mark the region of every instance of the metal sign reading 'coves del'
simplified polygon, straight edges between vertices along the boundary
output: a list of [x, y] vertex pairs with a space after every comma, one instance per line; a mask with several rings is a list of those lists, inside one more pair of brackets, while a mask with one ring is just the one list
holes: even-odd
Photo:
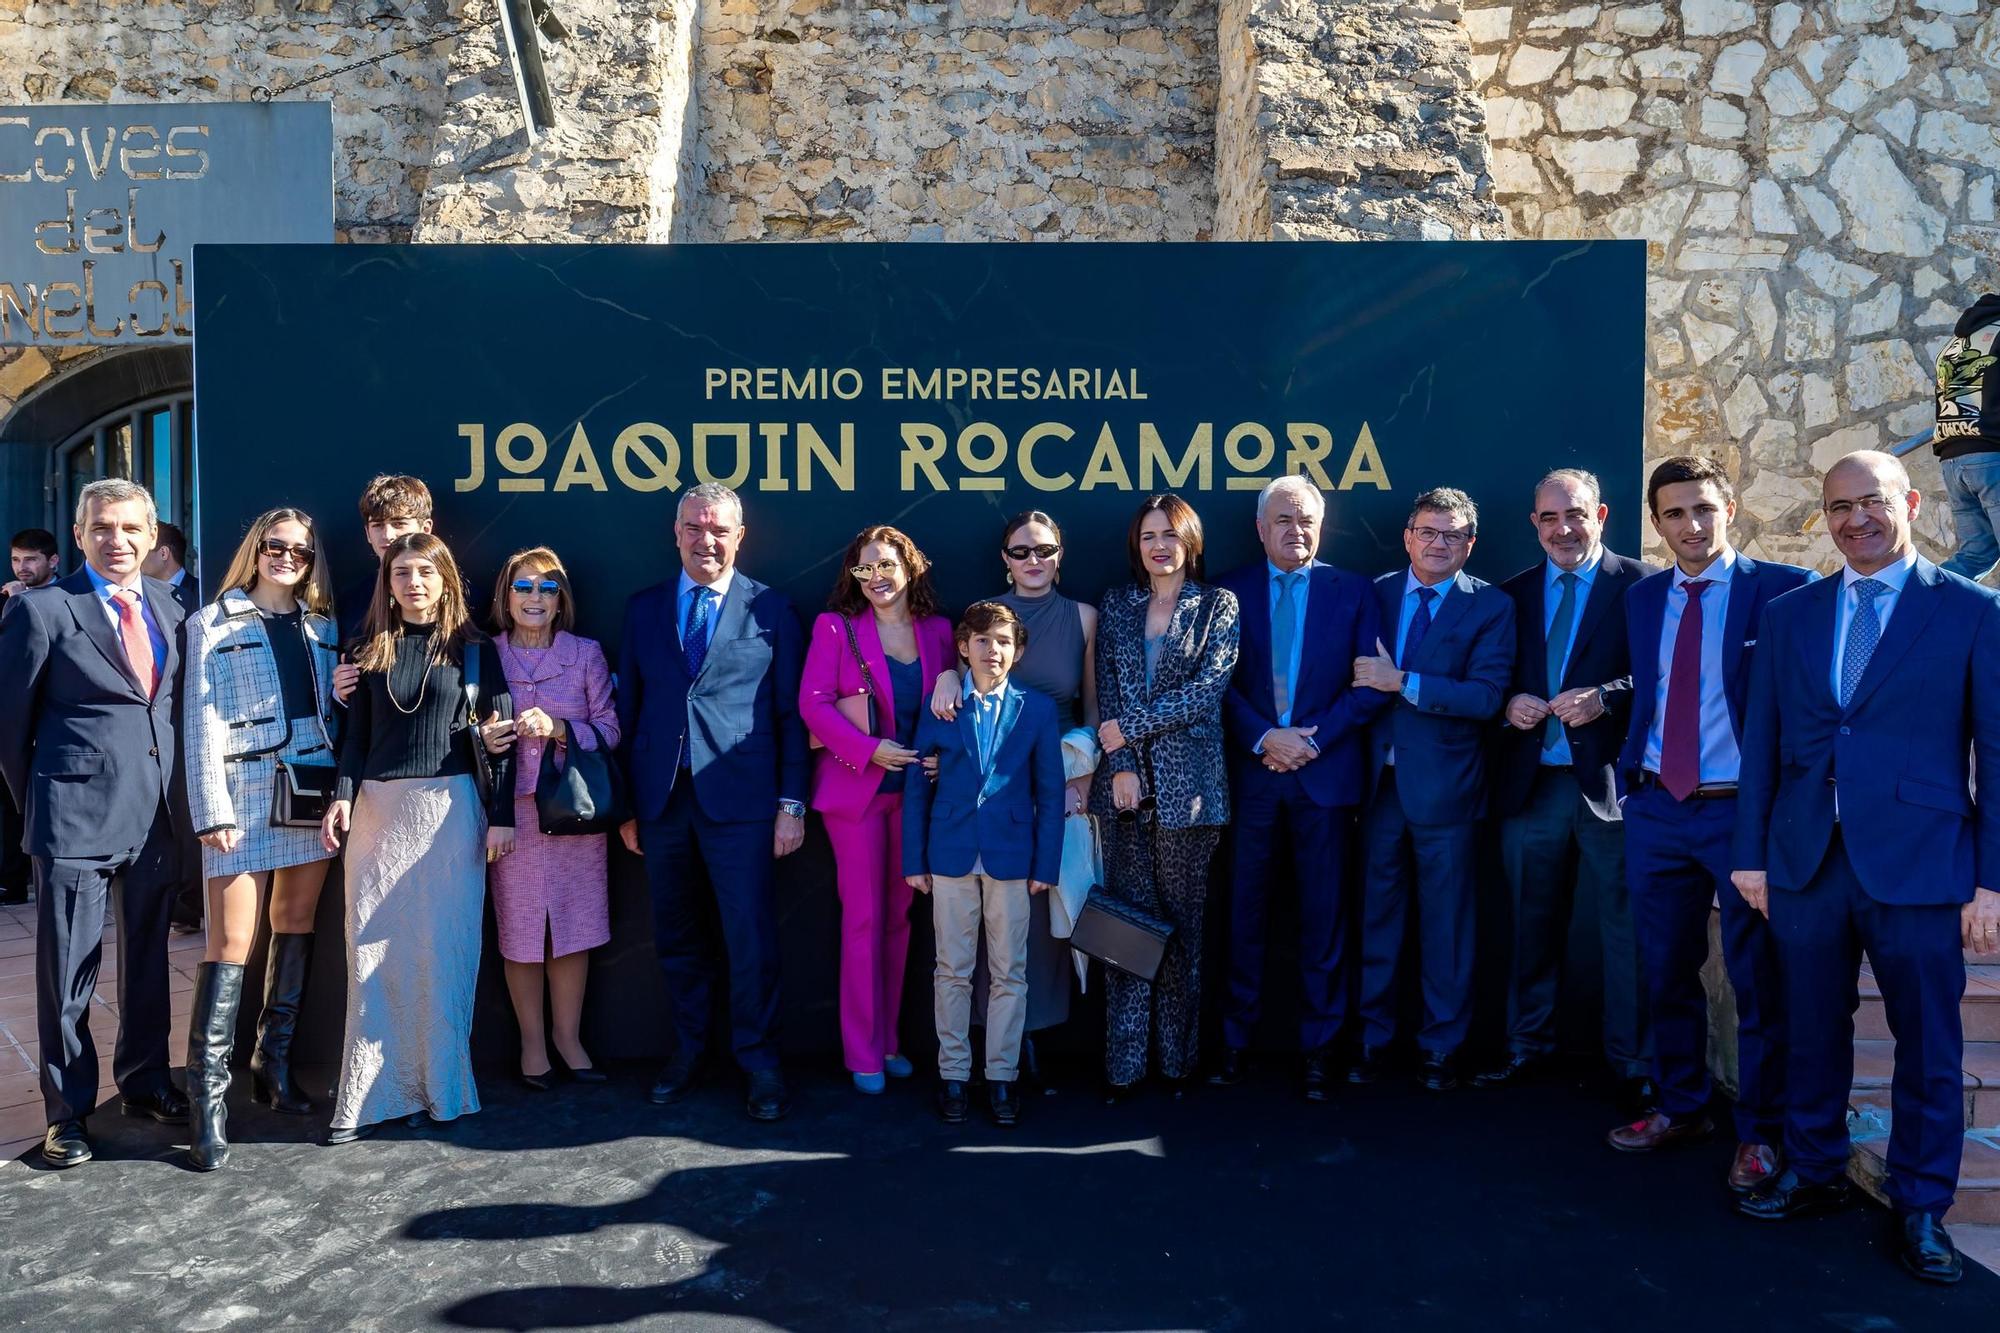
[[195, 242], [329, 242], [332, 238], [332, 129], [330, 104], [319, 101], [260, 104], [74, 104], [0, 108], [0, 345], [135, 344], [190, 341], [192, 335], [191, 254]]

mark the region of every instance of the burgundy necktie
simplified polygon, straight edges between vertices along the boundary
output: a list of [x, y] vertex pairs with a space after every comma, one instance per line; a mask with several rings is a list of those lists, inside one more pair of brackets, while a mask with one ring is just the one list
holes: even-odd
[[122, 643], [131, 671], [150, 699], [157, 691], [159, 673], [150, 635], [139, 607], [139, 592], [123, 588], [113, 591], [113, 602], [119, 617]]
[[1685, 801], [1700, 784], [1700, 741], [1701, 719], [1700, 675], [1703, 621], [1700, 596], [1712, 580], [1689, 580], [1681, 586], [1688, 596], [1678, 627], [1671, 662], [1665, 718], [1663, 724], [1660, 765], [1660, 782], [1677, 800]]

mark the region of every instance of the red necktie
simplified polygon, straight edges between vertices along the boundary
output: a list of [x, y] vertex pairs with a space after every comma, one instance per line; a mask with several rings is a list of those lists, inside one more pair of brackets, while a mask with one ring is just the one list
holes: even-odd
[[150, 699], [156, 692], [159, 676], [151, 639], [138, 603], [139, 594], [134, 590], [121, 588], [113, 591], [113, 602], [119, 618], [122, 643], [131, 671]]
[[1687, 596], [1677, 631], [1671, 663], [1661, 749], [1660, 782], [1677, 800], [1684, 801], [1699, 787], [1701, 713], [1700, 674], [1703, 620], [1700, 595], [1713, 581], [1702, 579], [1686, 581], [1682, 586]]

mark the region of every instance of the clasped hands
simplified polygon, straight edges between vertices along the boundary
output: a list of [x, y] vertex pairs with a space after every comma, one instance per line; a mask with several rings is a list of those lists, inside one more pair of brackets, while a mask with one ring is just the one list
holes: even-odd
[[1598, 689], [1592, 685], [1565, 691], [1546, 701], [1534, 695], [1523, 693], [1513, 696], [1506, 705], [1505, 718], [1510, 725], [1523, 731], [1537, 729], [1552, 715], [1571, 727], [1586, 725], [1604, 715], [1605, 707]]
[[550, 739], [558, 736], [559, 729], [554, 719], [542, 709], [530, 706], [515, 718], [503, 720], [495, 710], [478, 728], [481, 741], [489, 754], [500, 755], [510, 750], [517, 738], [536, 739]]

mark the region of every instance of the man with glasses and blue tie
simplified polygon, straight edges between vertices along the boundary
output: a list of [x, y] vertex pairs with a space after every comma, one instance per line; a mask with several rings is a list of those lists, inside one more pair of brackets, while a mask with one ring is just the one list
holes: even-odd
[[1372, 798], [1361, 819], [1365, 868], [1358, 1017], [1362, 1025], [1359, 1061], [1347, 1073], [1352, 1083], [1375, 1082], [1397, 1029], [1398, 977], [1412, 895], [1416, 901], [1423, 1023], [1417, 1034], [1423, 1087], [1440, 1092], [1457, 1086], [1457, 1057], [1470, 1025], [1475, 934], [1475, 828], [1486, 812], [1485, 732], [1506, 698], [1516, 647], [1514, 603], [1503, 591], [1462, 572], [1477, 540], [1477, 506], [1461, 489], [1437, 488], [1417, 495], [1403, 535], [1410, 566], [1378, 578], [1375, 585], [1384, 626], [1393, 627], [1393, 651], [1384, 643], [1354, 661], [1355, 685], [1380, 692], [1394, 701], [1372, 726]]
[[1942, 1221], [1954, 1201], [1965, 1131], [1960, 1003], [1967, 982], [1963, 954], [2000, 952], [2000, 855], [2000, 801], [1983, 801], [1971, 773], [2000, 774], [2000, 597], [1917, 556], [1911, 533], [1921, 503], [1902, 464], [1887, 454], [1867, 450], [1843, 456], [1825, 475], [1822, 507], [1845, 566], [1840, 573], [1777, 598], [1763, 612], [1743, 748], [1731, 881], [1747, 902], [1767, 917], [1778, 943], [1789, 1041], [1783, 1171], [1738, 1203], [1753, 1219], [1776, 1220], [1837, 1208], [1849, 1201], [1847, 1122], [1858, 970], [1865, 950], [1896, 1042], [1886, 1189], [1897, 1215], [1893, 1243], [1906, 1270], [1926, 1282], [1955, 1283], [1963, 1265]]
[[755, 1120], [779, 1120], [790, 1107], [777, 1045], [778, 947], [774, 900], [774, 860], [796, 851], [803, 840], [809, 750], [797, 707], [803, 659], [803, 634], [790, 600], [739, 571], [734, 563], [745, 531], [740, 500], [727, 486], [706, 482], [683, 493], [676, 512], [675, 534], [682, 567], [679, 579], [642, 590], [629, 600], [622, 637], [616, 699], [635, 815], [620, 828], [626, 848], [643, 856], [651, 890], [657, 955], [672, 1007], [676, 1049], [649, 1094], [655, 1105], [676, 1102], [695, 1086], [711, 1027], [711, 963], [706, 926], [711, 910], [719, 922], [725, 950], [733, 1056], [748, 1078], [747, 1112]]

